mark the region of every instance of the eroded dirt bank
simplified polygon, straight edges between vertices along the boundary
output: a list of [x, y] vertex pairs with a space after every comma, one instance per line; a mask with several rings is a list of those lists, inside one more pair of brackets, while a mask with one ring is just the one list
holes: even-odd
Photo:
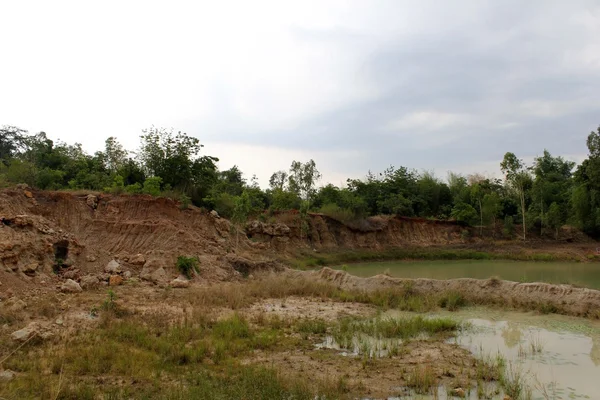
[[520, 283], [491, 278], [486, 280], [472, 279], [468, 278], [445, 280], [423, 279], [402, 279], [379, 275], [372, 277], [356, 277], [343, 271], [335, 270], [326, 267], [321, 270], [307, 272], [289, 270], [285, 273], [295, 276], [309, 275], [314, 278], [331, 283], [344, 290], [365, 292], [369, 293], [385, 290], [391, 290], [400, 293], [408, 293], [423, 297], [449, 293], [460, 294], [468, 303], [479, 304], [497, 305], [550, 312], [556, 312], [568, 315], [596, 318], [600, 318], [600, 291], [591, 289], [574, 287], [570, 285], [558, 285], [542, 283]]

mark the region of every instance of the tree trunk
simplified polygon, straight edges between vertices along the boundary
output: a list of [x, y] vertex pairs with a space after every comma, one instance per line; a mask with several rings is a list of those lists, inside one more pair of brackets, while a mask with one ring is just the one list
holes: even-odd
[[483, 216], [482, 207], [481, 198], [479, 198], [480, 215], [480, 237], [482, 237], [483, 221]]
[[522, 217], [523, 235], [523, 239], [525, 242], [526, 238], [526, 226], [525, 207], [525, 203], [524, 192], [525, 191], [521, 190], [521, 205]]

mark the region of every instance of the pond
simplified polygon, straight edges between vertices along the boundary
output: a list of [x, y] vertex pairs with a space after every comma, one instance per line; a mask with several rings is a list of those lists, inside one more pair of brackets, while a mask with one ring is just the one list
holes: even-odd
[[468, 278], [485, 279], [495, 276], [505, 280], [520, 282], [531, 282], [566, 283], [600, 290], [600, 263], [556, 262], [537, 262], [482, 260], [443, 261], [407, 261], [377, 262], [350, 264], [343, 266], [337, 266], [336, 269], [343, 269], [353, 275], [366, 277], [384, 273], [388, 273], [390, 276], [404, 278], [420, 278], [443, 279]]

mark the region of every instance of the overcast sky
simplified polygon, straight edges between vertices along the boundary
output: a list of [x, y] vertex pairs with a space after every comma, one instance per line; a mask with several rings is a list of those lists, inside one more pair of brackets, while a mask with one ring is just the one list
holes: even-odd
[[442, 178], [450, 170], [465, 173], [477, 172], [499, 176], [498, 163], [508, 150], [529, 161], [545, 149], [579, 162], [586, 156], [585, 137], [600, 124], [600, 2], [568, 0], [378, 1], [155, 1], [0, 1], [0, 125], [15, 125], [33, 132], [44, 130], [53, 139], [81, 143], [89, 153], [101, 149], [107, 136], [115, 136], [130, 150], [138, 147], [141, 129], [154, 125], [184, 131], [202, 140], [205, 154], [219, 157], [222, 170], [238, 164], [248, 178], [255, 173], [264, 186], [273, 170], [287, 169], [293, 160], [315, 159], [326, 183], [342, 184], [347, 177], [363, 177], [368, 170], [379, 171], [391, 165], [435, 171]]

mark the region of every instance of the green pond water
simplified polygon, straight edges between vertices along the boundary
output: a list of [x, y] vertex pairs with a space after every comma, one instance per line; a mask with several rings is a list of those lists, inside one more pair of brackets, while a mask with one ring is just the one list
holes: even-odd
[[481, 260], [461, 260], [459, 261], [407, 261], [377, 262], [350, 264], [343, 266], [337, 266], [336, 269], [344, 269], [350, 274], [363, 277], [372, 276], [386, 272], [394, 277], [444, 279], [467, 278], [486, 279], [496, 275], [505, 280], [525, 282], [567, 283], [600, 290], [600, 263], [554, 262], [536, 262]]

